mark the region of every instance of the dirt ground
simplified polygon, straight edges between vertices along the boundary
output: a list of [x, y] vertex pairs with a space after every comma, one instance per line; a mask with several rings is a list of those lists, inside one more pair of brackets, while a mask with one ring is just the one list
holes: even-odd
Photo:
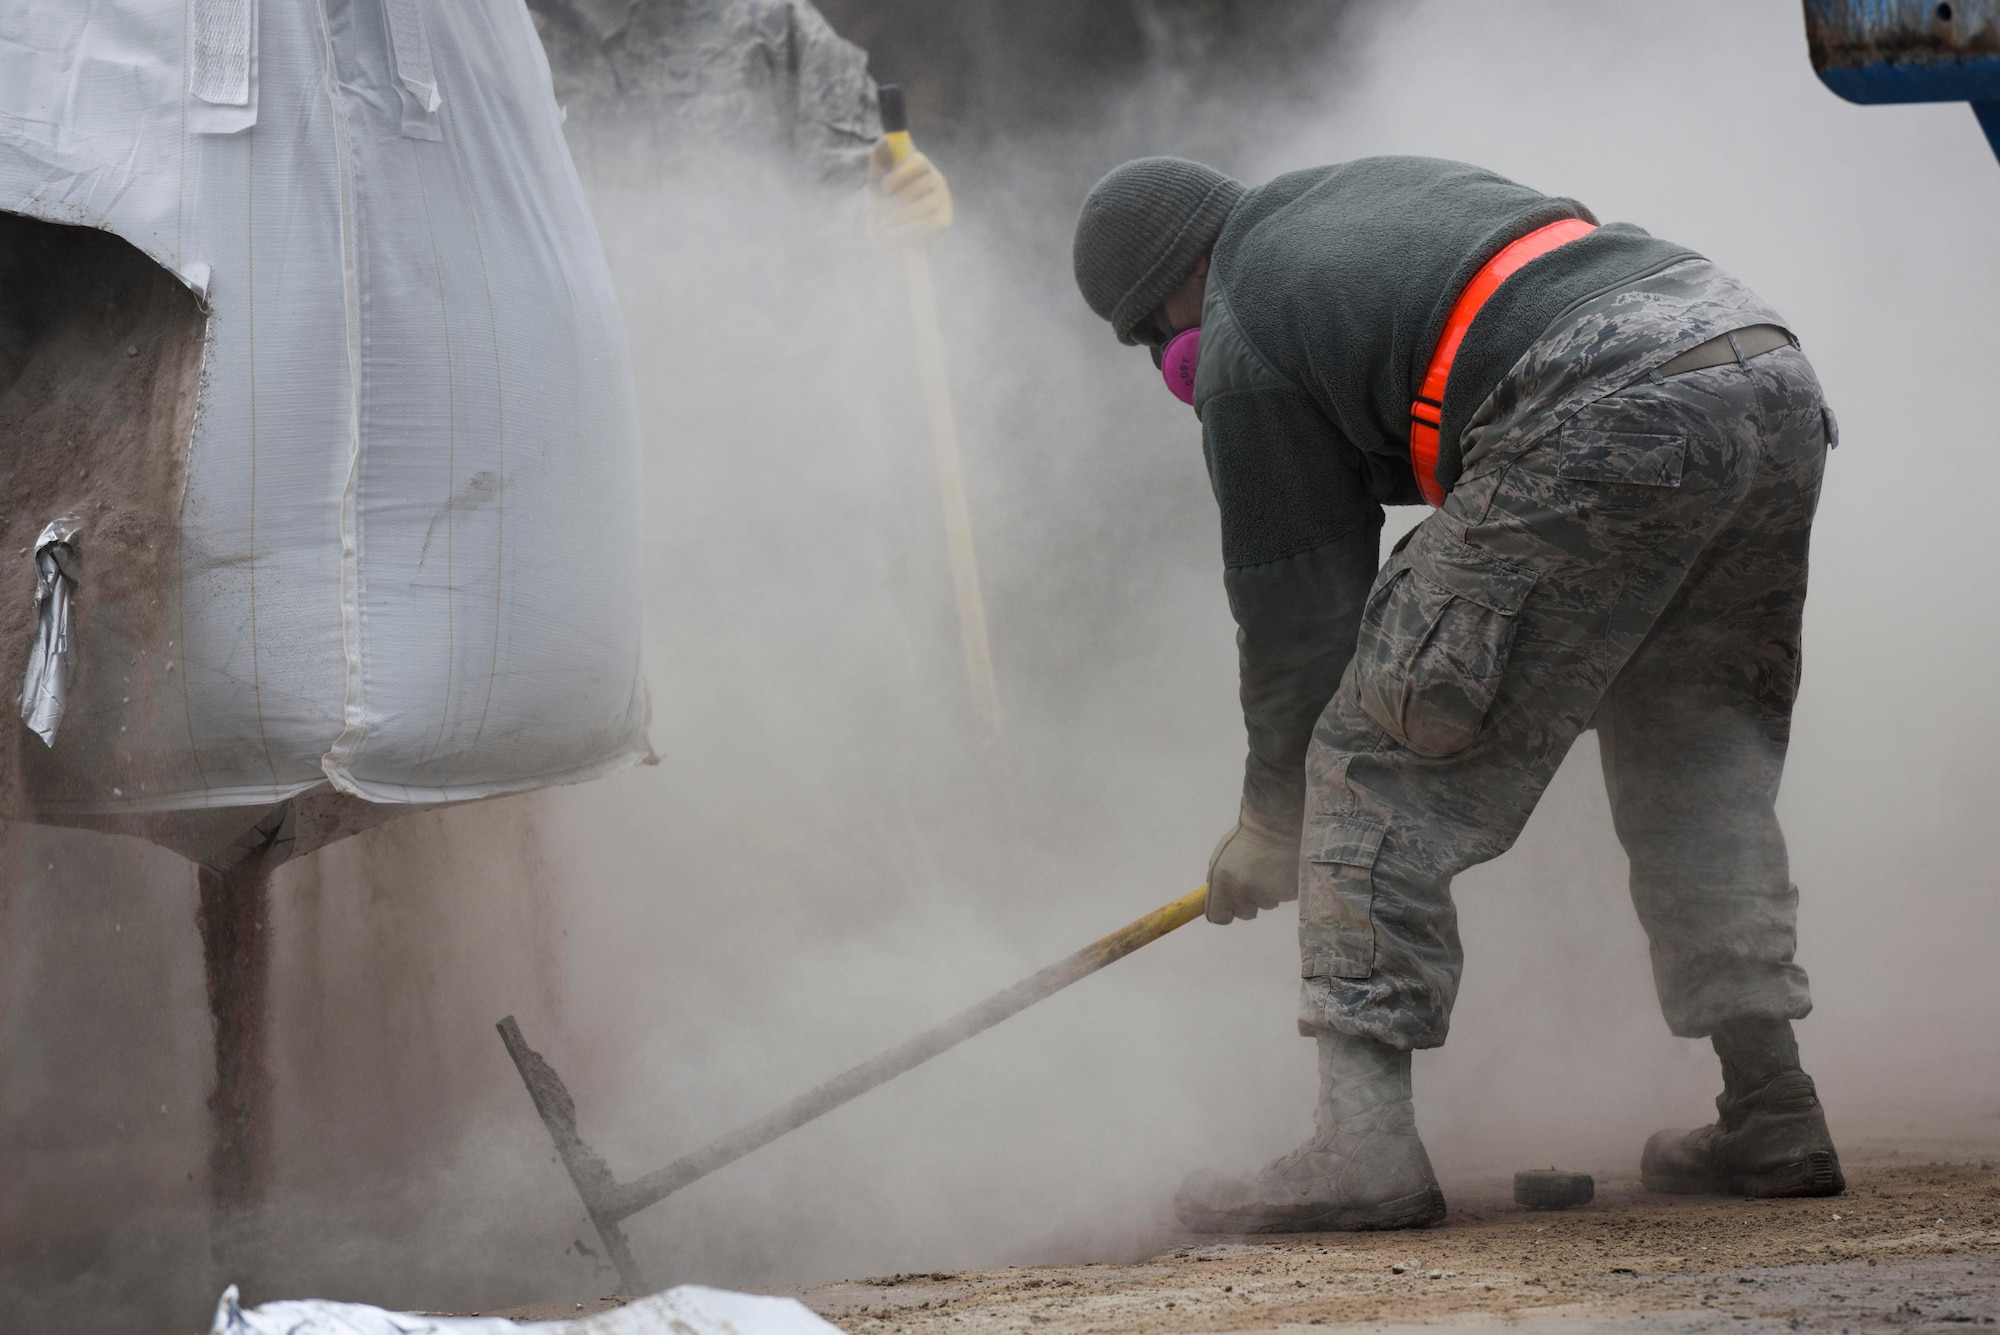
[[[1991, 1324], [2000, 1313], [2000, 1175], [1992, 1162], [1903, 1164], [1890, 1160], [1854, 1166], [1847, 1195], [1832, 1199], [1773, 1201], [1667, 1197], [1645, 1192], [1633, 1181], [1601, 1182], [1591, 1205], [1558, 1213], [1514, 1207], [1506, 1182], [1462, 1196], [1443, 1225], [1419, 1232], [1286, 1237], [1257, 1241], [1193, 1239], [1145, 1262], [905, 1275], [817, 1286], [798, 1296], [848, 1331], [1046, 1332], [1237, 1331], [1359, 1322], [1462, 1322], [1467, 1316], [1576, 1318], [1709, 1311], [1717, 1318], [1774, 1318], [1794, 1326], [1827, 1324], [1826, 1304], [1840, 1288], [1890, 1290], [1892, 1316], [1913, 1290], [1962, 1268], [1976, 1281], [1938, 1321]], [[1835, 1271], [1803, 1286], [1786, 1283], [1788, 1270], [1805, 1267]]]
[[[1348, 1325], [1555, 1325], [1567, 1330], [1690, 1330], [1959, 1328], [2000, 1323], [2000, 1168], [1993, 1159], [1917, 1162], [1886, 1155], [1848, 1164], [1849, 1190], [1839, 1198], [1778, 1201], [1674, 1197], [1648, 1193], [1634, 1180], [1600, 1180], [1590, 1205], [1554, 1213], [1516, 1208], [1507, 1180], [1457, 1188], [1445, 1223], [1427, 1230], [1376, 1234], [1301, 1235], [1255, 1240], [1181, 1237], [1143, 1261], [894, 1275], [812, 1286], [795, 1294], [821, 1315], [855, 1335], [959, 1335], [1292, 1330]], [[502, 1314], [525, 1320], [571, 1317], [617, 1303], [525, 1308]]]

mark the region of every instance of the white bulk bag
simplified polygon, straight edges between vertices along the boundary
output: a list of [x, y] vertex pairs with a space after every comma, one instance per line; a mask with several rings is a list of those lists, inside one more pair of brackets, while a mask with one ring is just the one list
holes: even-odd
[[[646, 754], [641, 642], [639, 462], [629, 369], [608, 274], [560, 129], [542, 49], [520, 0], [0, 0], [0, 211], [116, 233], [191, 287], [207, 304], [206, 340], [165, 603], [172, 614], [157, 636], [76, 684], [106, 711], [147, 702], [145, 718], [104, 720], [100, 759], [74, 762], [46, 807], [112, 814], [274, 802], [323, 785], [382, 804], [463, 799], [607, 774]], [[76, 544], [90, 573], [94, 540], [87, 518]], [[62, 767], [68, 724], [41, 765]], [[79, 591], [88, 639], [91, 574]]]
[[841, 1335], [841, 1331], [793, 1298], [749, 1294], [684, 1283], [591, 1315], [559, 1321], [518, 1323], [504, 1318], [433, 1316], [389, 1311], [367, 1305], [321, 1300], [282, 1300], [243, 1310], [236, 1285], [228, 1286], [218, 1303], [209, 1335]]

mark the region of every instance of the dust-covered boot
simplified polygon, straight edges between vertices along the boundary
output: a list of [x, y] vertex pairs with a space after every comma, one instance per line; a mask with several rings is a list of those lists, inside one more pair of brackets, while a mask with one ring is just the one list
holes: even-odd
[[1711, 1040], [1722, 1061], [1725, 1090], [1716, 1100], [1719, 1121], [1693, 1131], [1664, 1130], [1650, 1137], [1642, 1156], [1642, 1179], [1648, 1190], [1676, 1193], [1739, 1194], [1756, 1197], [1825, 1196], [1843, 1193], [1845, 1182], [1812, 1079], [1800, 1069], [1796, 1042], [1789, 1021], [1738, 1021], [1719, 1030]]
[[1264, 1233], [1388, 1229], [1426, 1226], [1445, 1216], [1445, 1202], [1415, 1125], [1411, 1096], [1411, 1054], [1361, 1036], [1331, 1035], [1319, 1037], [1320, 1091], [1313, 1139], [1244, 1180], [1207, 1172], [1191, 1175], [1175, 1200], [1177, 1215], [1190, 1230], [1210, 1233]]

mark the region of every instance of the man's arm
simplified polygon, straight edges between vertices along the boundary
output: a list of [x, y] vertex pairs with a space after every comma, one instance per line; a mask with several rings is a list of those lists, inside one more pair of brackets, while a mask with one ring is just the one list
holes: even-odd
[[792, 0], [787, 4], [786, 65], [794, 95], [793, 126], [794, 145], [804, 157], [818, 165], [828, 181], [843, 183], [860, 179], [867, 165], [870, 147], [882, 136], [873, 80], [867, 72], [868, 53], [839, 36], [812, 3]]
[[1224, 923], [1296, 897], [1299, 836], [1305, 801], [1304, 758], [1314, 726], [1353, 653], [1361, 611], [1376, 572], [1383, 511], [1371, 491], [1362, 458], [1300, 393], [1279, 380], [1216, 396], [1204, 403], [1204, 446], [1222, 520], [1226, 589], [1238, 628], [1240, 688], [1248, 746], [1239, 825], [1219, 845], [1210, 867], [1210, 919]]
[[1304, 761], [1312, 730], [1353, 653], [1362, 608], [1376, 573], [1382, 519], [1379, 508], [1373, 518], [1322, 546], [1265, 564], [1225, 570], [1224, 582], [1238, 629], [1240, 692], [1248, 743], [1242, 807], [1272, 829], [1296, 837], [1302, 822], [1305, 793]]

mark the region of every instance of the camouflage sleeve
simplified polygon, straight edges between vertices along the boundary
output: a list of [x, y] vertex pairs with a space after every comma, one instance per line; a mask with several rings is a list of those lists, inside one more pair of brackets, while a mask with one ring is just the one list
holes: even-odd
[[595, 100], [608, 103], [616, 97], [619, 88], [611, 66], [602, 49], [602, 38], [584, 13], [574, 8], [568, 0], [528, 0], [528, 7], [550, 67], [553, 95], [560, 108]]
[[808, 0], [790, 0], [789, 60], [796, 96], [794, 142], [802, 157], [812, 160], [832, 183], [863, 181], [869, 149], [881, 134], [876, 84], [868, 72], [866, 51], [840, 37]]

